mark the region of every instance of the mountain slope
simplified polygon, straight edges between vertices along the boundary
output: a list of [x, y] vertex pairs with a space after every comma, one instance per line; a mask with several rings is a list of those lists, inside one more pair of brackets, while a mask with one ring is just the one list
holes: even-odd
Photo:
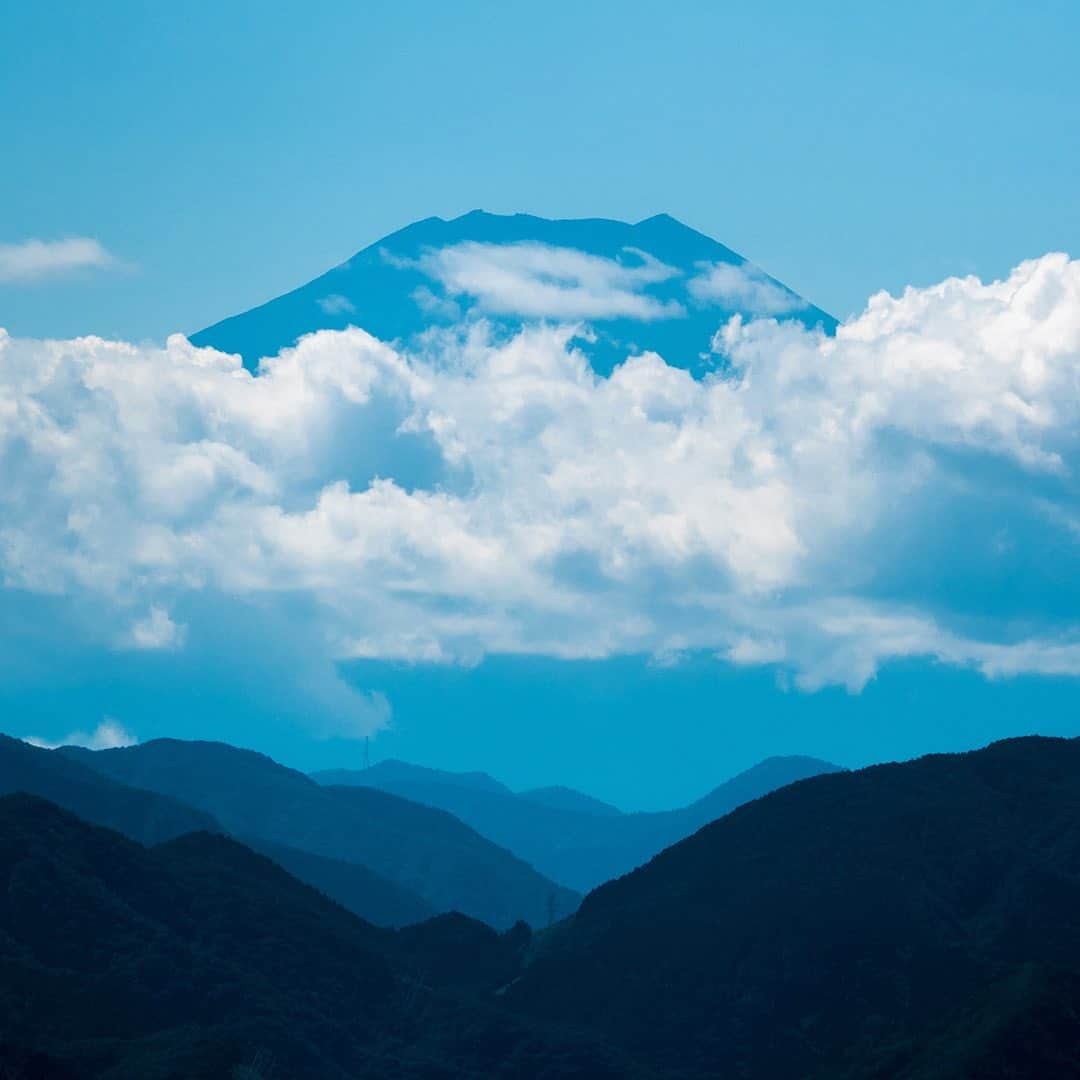
[[[672, 1075], [754, 1077], [899, 1075], [953, 1077], [988, 1074], [965, 1071], [997, 1046], [1010, 1047], [1014, 1070], [991, 1075], [1043, 1076], [1032, 1062], [1077, 1061], [1080, 1031], [1074, 1024], [1076, 976], [1080, 974], [1080, 740], [1028, 738], [999, 743], [981, 751], [812, 778], [743, 806], [654, 858], [648, 865], [591, 893], [506, 994], [511, 1003], [535, 1016], [587, 1024]], [[1022, 1031], [1044, 1032], [1055, 1044], [1025, 1048]], [[1026, 1003], [1015, 988], [1030, 977], [1039, 989]], [[1070, 997], [1054, 998], [1060, 971]]]
[[701, 798], [683, 808], [638, 816], [662, 840], [661, 847], [668, 846], [740, 806], [793, 783], [819, 775], [842, 771], [838, 766], [820, 759], [804, 756], [791, 755], [769, 757], [721, 784]]
[[322, 787], [309, 778], [256, 753], [216, 743], [162, 739], [123, 749], [90, 751], [67, 748], [63, 752], [117, 780], [181, 798], [213, 815], [232, 835], [291, 848], [329, 859], [361, 864], [418, 895], [436, 911], [458, 910], [501, 929], [522, 920], [539, 927], [574, 910], [579, 897], [547, 880], [533, 868], [446, 813], [376, 790]]
[[[528, 318], [585, 319], [597, 337], [587, 345], [594, 367], [605, 374], [630, 353], [653, 349], [673, 365], [700, 371], [714, 333], [732, 314], [789, 318], [833, 332], [835, 320], [753, 266], [729, 248], [663, 214], [632, 224], [602, 219], [550, 220], [524, 214], [501, 216], [477, 210], [448, 221], [435, 217], [420, 220], [378, 241], [313, 281], [247, 312], [226, 319], [191, 336], [194, 344], [242, 355], [248, 368], [312, 331], [357, 325], [383, 340], [407, 342], [428, 327], [446, 325], [480, 314], [509, 331]], [[526, 300], [522, 310], [513, 310], [512, 296], [553, 290], [574, 291], [568, 311], [557, 305], [548, 313]], [[595, 311], [577, 302], [598, 280], [621, 290], [622, 306], [599, 305]], [[498, 302], [484, 302], [484, 284], [499, 279]], [[723, 267], [721, 276], [709, 278], [710, 267]], [[625, 300], [627, 293], [642, 299], [639, 304]], [[624, 313], [644, 309], [636, 318]]]
[[839, 1080], [953, 1080], [960, 1077], [982, 1080], [1009, 1080], [1080, 1076], [1080, 974], [1049, 965], [1025, 963], [976, 993], [972, 999], [918, 1036], [901, 1041], [858, 1046], [850, 1056], [852, 1060], [833, 1073]]
[[[371, 782], [367, 785], [389, 791], [394, 784], [435, 784], [503, 794], [511, 794], [510, 789], [484, 772], [454, 772], [420, 766], [395, 759], [386, 759], [368, 767], [362, 773]], [[310, 774], [318, 783], [329, 786], [350, 784], [357, 771], [345, 769], [331, 769], [318, 771]]]
[[610, 804], [579, 791], [560, 785], [555, 785], [526, 790], [518, 793], [520, 798], [541, 804], [553, 809], [592, 814], [607, 817], [621, 816], [622, 811]]
[[417, 893], [406, 888], [358, 863], [324, 857], [284, 845], [249, 838], [244, 841], [247, 846], [271, 859], [294, 877], [315, 888], [350, 912], [380, 927], [403, 927], [431, 918], [436, 910]]
[[[337, 770], [331, 775], [342, 783], [378, 788], [418, 803], [445, 810], [537, 868], [543, 875], [581, 892], [634, 869], [666, 847], [741, 804], [808, 776], [835, 771], [837, 767], [811, 758], [785, 757], [769, 759], [733, 778], [690, 806], [670, 812], [625, 814], [596, 812], [578, 792], [561, 795], [564, 806], [553, 806], [527, 792], [517, 796], [505, 788], [497, 790], [446, 782], [444, 777], [457, 775], [397, 767], [389, 771], [378, 766], [359, 771]], [[328, 774], [314, 774], [317, 780]]]
[[[0, 794], [22, 791], [48, 799], [88, 822], [112, 828], [147, 846], [195, 831], [224, 832], [224, 828], [213, 815], [169, 795], [139, 788], [95, 770], [93, 752], [71, 748], [46, 750], [0, 734]], [[361, 865], [321, 857], [281, 845], [254, 840], [250, 845], [285, 867], [290, 873], [327, 894], [355, 914], [382, 926], [400, 926], [430, 917], [436, 910], [418, 895]]]
[[374, 770], [340, 771], [334, 775], [351, 789], [387, 792], [404, 799], [449, 813], [561, 884], [579, 890], [589, 889], [614, 874], [636, 865], [637, 850], [624, 832], [613, 830], [610, 820], [595, 814], [554, 808], [512, 793], [473, 789], [458, 785], [373, 774]]
[[143, 844], [153, 844], [192, 831], [220, 831], [220, 825], [212, 816], [170, 796], [116, 782], [67, 755], [33, 746], [14, 738], [0, 734], [0, 795], [21, 791], [47, 799], [69, 810], [87, 821], [114, 829]]
[[[10, 1077], [108, 1077], [112, 1080], [216, 1080], [223, 1077], [446, 1078], [489, 1076], [644, 1076], [592, 1040], [554, 1035], [449, 992], [431, 990], [407, 958], [418, 949], [445, 953], [443, 926], [436, 924], [398, 946], [396, 935], [365, 924], [262, 857], [221, 835], [189, 834], [149, 850], [31, 796], [0, 797], [0, 1070]], [[454, 925], [456, 938], [491, 932]], [[491, 953], [498, 941], [484, 939], [477, 946]]]

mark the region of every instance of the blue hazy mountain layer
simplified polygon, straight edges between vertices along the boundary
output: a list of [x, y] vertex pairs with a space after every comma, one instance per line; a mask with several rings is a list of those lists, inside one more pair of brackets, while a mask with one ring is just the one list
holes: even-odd
[[449, 815], [372, 788], [322, 786], [266, 756], [221, 743], [166, 738], [122, 748], [95, 751], [72, 746], [63, 747], [59, 753], [119, 783], [165, 795], [210, 814], [231, 835], [245, 839], [296, 874], [331, 892], [326, 883], [349, 890], [356, 883], [345, 880], [340, 864], [356, 864], [422, 898], [425, 908], [464, 913], [505, 930], [521, 919], [536, 927], [571, 913], [581, 898], [551, 883], [532, 868]]
[[[832, 334], [836, 320], [722, 244], [663, 214], [632, 224], [603, 219], [550, 220], [524, 214], [501, 216], [477, 210], [448, 221], [437, 217], [426, 218], [383, 238], [309, 283], [249, 311], [224, 320], [191, 336], [192, 343], [242, 355], [246, 367], [255, 371], [260, 358], [274, 355], [303, 335], [320, 330], [358, 326], [383, 340], [405, 344], [430, 327], [449, 326], [482, 313], [502, 333], [512, 333], [524, 320], [520, 314], [487, 310], [466, 290], [450, 290], [431, 269], [431, 258], [458, 245], [541, 245], [610, 260], [632, 273], [656, 262], [672, 271], [660, 280], [636, 280], [633, 287], [655, 310], [649, 317], [583, 317], [595, 339], [584, 345], [595, 370], [605, 375], [628, 356], [655, 350], [670, 364], [702, 375], [717, 364], [709, 349], [715, 332], [733, 315], [789, 318]], [[773, 306], [754, 310], [751, 297], [734, 293], [704, 299], [688, 290], [688, 283], [718, 266], [743, 270], [747, 281], [768, 291]], [[545, 284], [567, 285], [557, 273], [539, 277]]]
[[570, 811], [606, 818], [622, 816], [623, 812], [617, 807], [571, 788], [561, 785], [554, 785], [531, 789], [517, 794], [520, 799], [536, 803], [551, 809]]
[[813, 776], [841, 770], [831, 763], [804, 756], [772, 757], [730, 779], [691, 805], [663, 812], [623, 814], [599, 802], [609, 813], [582, 808], [588, 797], [561, 787], [565, 804], [555, 806], [535, 799], [531, 793], [516, 794], [504, 786], [478, 785], [474, 777], [485, 775], [432, 770], [392, 761], [357, 771], [339, 769], [311, 774], [320, 784], [371, 787], [451, 814], [554, 881], [580, 892], [587, 892], [638, 867], [663, 850], [738, 807], [779, 788]]
[[[476, 772], [451, 771], [429, 768], [394, 759], [388, 759], [371, 765], [363, 770], [368, 786], [387, 788], [397, 783], [415, 783], [454, 787], [509, 796], [513, 794], [508, 787], [486, 773]], [[352, 784], [355, 770], [345, 769], [328, 769], [311, 774], [322, 785]]]

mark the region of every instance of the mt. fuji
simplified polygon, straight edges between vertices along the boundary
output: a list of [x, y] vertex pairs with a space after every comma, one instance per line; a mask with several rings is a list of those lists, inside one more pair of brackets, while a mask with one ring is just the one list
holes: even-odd
[[671, 365], [703, 374], [717, 364], [710, 345], [717, 329], [731, 317], [788, 319], [832, 334], [836, 320], [725, 246], [663, 214], [632, 224], [603, 219], [551, 220], [524, 214], [501, 216], [477, 210], [448, 221], [436, 216], [421, 220], [374, 243], [344, 263], [291, 292], [192, 335], [192, 343], [242, 355], [249, 369], [311, 332], [356, 325], [383, 340], [422, 346], [423, 334], [483, 318], [498, 332], [509, 332], [528, 320], [578, 324], [593, 368], [604, 375], [627, 356], [657, 351]]

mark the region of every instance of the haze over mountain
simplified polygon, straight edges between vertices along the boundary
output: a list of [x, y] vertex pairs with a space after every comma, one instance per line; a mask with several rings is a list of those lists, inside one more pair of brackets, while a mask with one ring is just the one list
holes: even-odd
[[[0, 735], [0, 793], [22, 791], [48, 798], [90, 822], [112, 827], [147, 845], [191, 831], [229, 832], [364, 919], [383, 926], [406, 926], [455, 907], [505, 928], [520, 917], [537, 926], [568, 912], [573, 895], [537, 877], [506, 853], [512, 853], [553, 882], [579, 892], [633, 868], [664, 847], [739, 804], [783, 784], [833, 767], [810, 759], [774, 759], [738, 776], [693, 805], [670, 813], [624, 815], [615, 808], [565, 787], [517, 794], [486, 773], [451, 773], [388, 760], [363, 771], [335, 770], [314, 775], [322, 789], [262, 756], [223, 745], [160, 740], [119, 754], [74, 747], [46, 750]], [[364, 820], [364, 834], [341, 840], [341, 822], [334, 822], [331, 840], [319, 820], [343, 813]], [[520, 899], [524, 880], [533, 881], [533, 899]], [[264, 822], [270, 797], [278, 798], [280, 806]]]
[[709, 358], [711, 340], [718, 327], [732, 315], [788, 318], [833, 332], [837, 321], [728, 248], [663, 213], [634, 224], [604, 219], [550, 220], [526, 214], [503, 216], [477, 210], [448, 221], [434, 216], [418, 221], [374, 243], [340, 265], [291, 292], [191, 335], [192, 343], [242, 355], [248, 368], [313, 331], [358, 326], [383, 340], [413, 343], [420, 332], [457, 323], [466, 315], [480, 316], [506, 328], [534, 318], [587, 323], [595, 337], [588, 352], [595, 368], [604, 374], [630, 354], [647, 350], [660, 353], [672, 365], [702, 372], [715, 365]]
[[[65, 746], [60, 752], [116, 780], [178, 798], [209, 813], [235, 837], [265, 847], [272, 854], [280, 845], [327, 860], [360, 864], [417, 895], [435, 911], [459, 911], [503, 929], [521, 920], [540, 927], [571, 912], [579, 900], [577, 894], [548, 880], [524, 862], [447, 813], [371, 788], [326, 787], [257, 753], [217, 743], [162, 739], [135, 746], [96, 751]], [[325, 864], [320, 873], [335, 877]], [[299, 856], [291, 866], [300, 869]]]
[[[393, 759], [387, 759], [371, 765], [361, 772], [369, 786], [390, 790], [398, 783], [445, 786], [504, 795], [513, 795], [512, 789], [486, 773], [477, 771], [459, 772], [431, 768]], [[347, 769], [327, 769], [314, 772], [310, 775], [322, 785], [354, 784], [359, 771]]]
[[806, 757], [773, 757], [732, 778], [687, 807], [663, 812], [625, 814], [584, 794], [561, 787], [517, 794], [484, 773], [450, 773], [387, 760], [360, 771], [336, 770], [311, 774], [320, 783], [374, 787], [451, 813], [528, 862], [552, 879], [578, 891], [587, 891], [642, 864], [658, 852], [746, 802], [801, 779], [838, 770], [833, 764]]
[[[0, 735], [0, 794], [20, 792], [36, 795], [67, 809], [88, 822], [112, 828], [141, 843], [153, 844], [195, 831], [222, 833], [226, 831], [216, 817], [177, 798], [129, 785], [83, 763], [91, 759], [75, 760], [75, 749], [48, 749], [32, 746], [23, 741]], [[271, 858], [295, 876], [313, 886], [354, 913], [381, 926], [400, 926], [433, 916], [437, 908], [416, 893], [358, 863], [324, 857], [281, 844], [248, 837], [249, 845]]]
[[613, 805], [571, 788], [560, 785], [555, 785], [526, 790], [518, 793], [519, 798], [539, 803], [554, 809], [566, 810], [609, 817], [619, 816], [624, 812]]

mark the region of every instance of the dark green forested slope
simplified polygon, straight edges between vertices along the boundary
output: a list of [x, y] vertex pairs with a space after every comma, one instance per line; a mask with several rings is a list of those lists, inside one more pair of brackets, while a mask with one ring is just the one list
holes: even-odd
[[[148, 850], [112, 831], [88, 825], [52, 804], [20, 793], [0, 798], [0, 1076], [103, 1077], [119, 1080], [272, 1077], [458, 1078], [547, 1076], [612, 1077], [647, 1075], [591, 1040], [568, 1036], [512, 1018], [480, 1000], [515, 962], [528, 932], [522, 929], [505, 938], [458, 918], [405, 937], [363, 922], [257, 854], [220, 835], [193, 833]], [[470, 960], [468, 978], [455, 977], [463, 943]]]
[[532, 1015], [585, 1024], [671, 1074], [749, 1077], [838, 1076], [842, 1077], [1080, 1076], [1077, 978], [1080, 973], [1080, 740], [1028, 738], [1003, 742], [980, 751], [809, 779], [744, 806], [659, 855], [645, 867], [590, 894], [572, 920], [548, 935], [548, 945], [506, 995], [511, 1003]]

